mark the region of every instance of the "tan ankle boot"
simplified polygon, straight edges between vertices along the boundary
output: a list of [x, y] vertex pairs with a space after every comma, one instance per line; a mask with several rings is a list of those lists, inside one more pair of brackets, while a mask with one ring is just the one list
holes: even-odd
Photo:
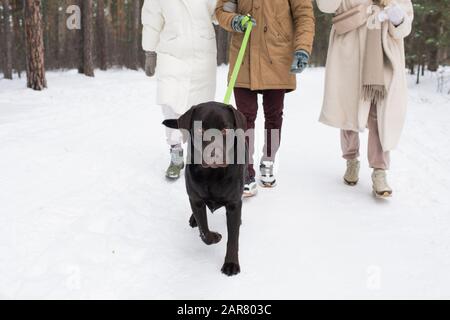
[[393, 192], [387, 182], [386, 171], [382, 169], [374, 169], [372, 176], [373, 184], [373, 191], [376, 197], [379, 198], [387, 198], [392, 196]]
[[344, 181], [347, 185], [354, 186], [358, 183], [359, 179], [360, 162], [356, 159], [352, 159], [354, 160], [347, 160], [347, 169], [344, 176]]

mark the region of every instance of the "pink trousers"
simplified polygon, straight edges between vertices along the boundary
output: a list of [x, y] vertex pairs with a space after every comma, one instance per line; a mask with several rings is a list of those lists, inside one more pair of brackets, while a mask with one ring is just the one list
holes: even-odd
[[[368, 144], [368, 160], [371, 168], [388, 170], [390, 165], [390, 157], [389, 152], [384, 152], [380, 140], [378, 128], [377, 113], [377, 109], [376, 105], [372, 104], [369, 115], [368, 122], [369, 135]], [[360, 141], [358, 132], [347, 130], [341, 130], [341, 145], [344, 159], [351, 160], [358, 158], [360, 154]]]

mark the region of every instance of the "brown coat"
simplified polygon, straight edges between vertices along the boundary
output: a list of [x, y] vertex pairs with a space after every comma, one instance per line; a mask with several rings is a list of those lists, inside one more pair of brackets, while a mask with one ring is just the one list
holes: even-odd
[[[237, 80], [236, 87], [247, 88], [254, 90], [281, 89], [296, 90], [296, 78], [290, 71], [295, 51], [302, 49], [311, 54], [315, 30], [315, 23], [312, 0], [238, 0], [237, 14], [249, 14], [257, 20], [257, 25], [253, 30], [247, 51]], [[231, 32], [231, 22], [236, 13], [224, 12], [223, 5], [229, 0], [219, 0], [216, 9], [216, 16], [221, 26]], [[233, 32], [230, 49], [230, 76], [234, 67], [244, 34]]]

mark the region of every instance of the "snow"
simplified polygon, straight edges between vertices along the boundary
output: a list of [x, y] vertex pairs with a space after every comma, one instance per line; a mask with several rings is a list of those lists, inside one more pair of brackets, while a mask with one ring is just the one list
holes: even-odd
[[[169, 161], [160, 110], [155, 104], [156, 81], [139, 72], [125, 70], [99, 71], [93, 80], [72, 72], [48, 72], [49, 89], [43, 92], [27, 91], [24, 79], [0, 80], [0, 298], [119, 299], [230, 299], [369, 298], [450, 298], [450, 141], [448, 137], [450, 118], [450, 97], [437, 93], [435, 74], [427, 74], [418, 87], [410, 77], [410, 106], [407, 123], [399, 149], [394, 153], [389, 178], [396, 195], [387, 201], [375, 200], [371, 194], [370, 172], [364, 155], [360, 184], [352, 189], [341, 182], [345, 164], [340, 157], [339, 131], [318, 123], [323, 87], [324, 69], [318, 68], [309, 70], [299, 77], [299, 90], [287, 96], [282, 148], [278, 161], [279, 186], [272, 190], [260, 190], [259, 196], [244, 203], [240, 255], [242, 274], [229, 279], [219, 272], [225, 254], [226, 227], [223, 209], [210, 217], [210, 228], [225, 235], [221, 243], [210, 248], [202, 244], [197, 232], [188, 227], [190, 212], [183, 180], [168, 184], [163, 175]], [[225, 93], [226, 67], [219, 68], [218, 101]]]

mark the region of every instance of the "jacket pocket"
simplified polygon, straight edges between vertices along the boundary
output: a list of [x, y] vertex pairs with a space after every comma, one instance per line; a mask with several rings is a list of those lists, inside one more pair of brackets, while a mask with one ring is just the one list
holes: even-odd
[[174, 40], [178, 38], [179, 34], [178, 29], [178, 25], [174, 23], [168, 23], [170, 24], [166, 24], [161, 34], [161, 41], [165, 42], [169, 42]]
[[276, 18], [269, 17], [268, 20], [269, 23], [269, 27], [276, 37], [280, 38], [281, 39], [286, 42], [290, 42], [291, 41], [290, 37], [286, 32], [283, 27], [280, 23]]
[[293, 61], [289, 61], [293, 52], [293, 48], [292, 41], [288, 41], [275, 30], [270, 31], [270, 26], [265, 26], [264, 32], [263, 39], [269, 61], [272, 64], [289, 64]]
[[270, 49], [269, 51], [269, 46], [267, 42], [267, 33], [266, 31], [263, 37], [266, 50], [268, 59], [271, 65], [272, 63], [273, 65], [273, 61], [272, 57]]

